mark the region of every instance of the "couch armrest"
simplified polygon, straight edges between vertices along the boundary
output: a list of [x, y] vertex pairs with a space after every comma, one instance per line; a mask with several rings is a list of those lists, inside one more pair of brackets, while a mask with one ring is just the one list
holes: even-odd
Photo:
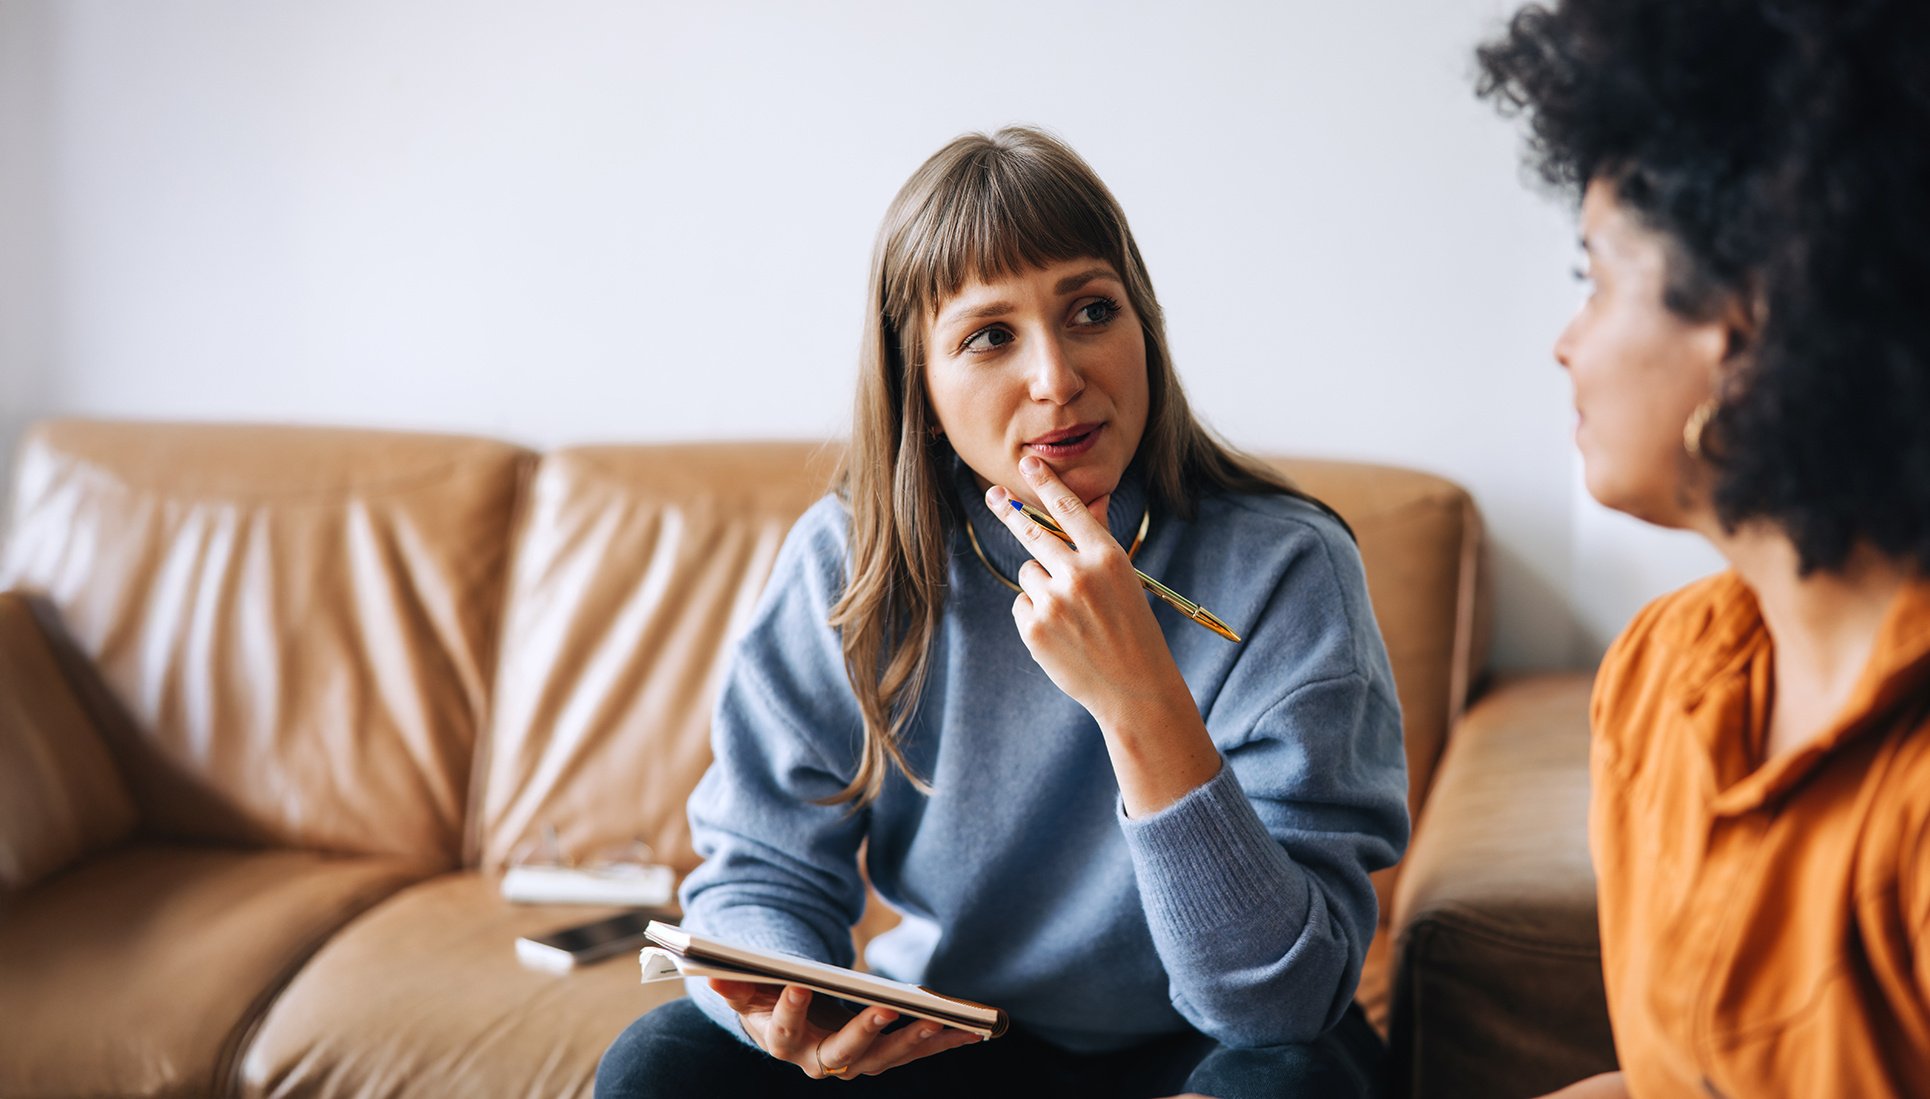
[[1390, 1034], [1398, 1095], [1532, 1097], [1616, 1066], [1603, 993], [1592, 869], [1587, 845], [1589, 673], [1521, 678], [1496, 686], [1468, 711], [1452, 735], [1408, 854], [1392, 918], [1396, 956]]
[[106, 747], [65, 677], [25, 595], [0, 591], [0, 907], [11, 896], [68, 865], [125, 837], [135, 825], [136, 809]]

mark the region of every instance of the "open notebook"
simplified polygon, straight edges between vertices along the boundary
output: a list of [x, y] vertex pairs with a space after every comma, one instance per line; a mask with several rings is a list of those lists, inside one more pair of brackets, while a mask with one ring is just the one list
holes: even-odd
[[690, 932], [674, 924], [651, 921], [644, 934], [654, 944], [640, 951], [643, 982], [679, 978], [710, 978], [769, 984], [793, 984], [851, 1001], [878, 1006], [991, 1038], [1003, 1034], [1010, 1022], [1003, 1010], [973, 1001], [942, 995], [926, 988], [786, 954], [726, 943]]

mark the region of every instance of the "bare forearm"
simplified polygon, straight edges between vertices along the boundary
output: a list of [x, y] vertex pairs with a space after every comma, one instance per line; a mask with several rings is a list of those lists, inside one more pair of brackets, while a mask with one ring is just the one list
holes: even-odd
[[1178, 699], [1166, 699], [1100, 723], [1127, 815], [1138, 819], [1164, 809], [1212, 779], [1221, 767], [1220, 757], [1182, 681]]

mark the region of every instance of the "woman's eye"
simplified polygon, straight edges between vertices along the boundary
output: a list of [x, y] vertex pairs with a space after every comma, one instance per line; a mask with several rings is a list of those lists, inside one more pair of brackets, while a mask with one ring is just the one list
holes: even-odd
[[966, 339], [961, 346], [961, 350], [968, 352], [983, 352], [997, 349], [1011, 342], [1013, 337], [1009, 331], [1001, 327], [993, 326], [976, 332]]
[[1571, 275], [1580, 288], [1581, 295], [1584, 300], [1594, 297], [1596, 287], [1594, 279], [1590, 271], [1583, 267], [1577, 266], [1571, 270]]
[[1074, 311], [1074, 323], [1081, 326], [1093, 326], [1104, 325], [1117, 317], [1121, 311], [1117, 303], [1110, 299], [1102, 298], [1079, 305]]

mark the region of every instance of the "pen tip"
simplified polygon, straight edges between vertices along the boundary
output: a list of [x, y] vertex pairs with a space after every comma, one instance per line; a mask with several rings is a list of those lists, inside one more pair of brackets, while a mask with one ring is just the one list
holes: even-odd
[[1013, 509], [1022, 511], [1025, 508], [1022, 502], [1016, 499], [1010, 499], [1008, 502]]
[[1200, 617], [1203, 623], [1229, 640], [1236, 643], [1242, 642], [1242, 638], [1236, 633], [1222, 620], [1205, 609], [1201, 608]]

